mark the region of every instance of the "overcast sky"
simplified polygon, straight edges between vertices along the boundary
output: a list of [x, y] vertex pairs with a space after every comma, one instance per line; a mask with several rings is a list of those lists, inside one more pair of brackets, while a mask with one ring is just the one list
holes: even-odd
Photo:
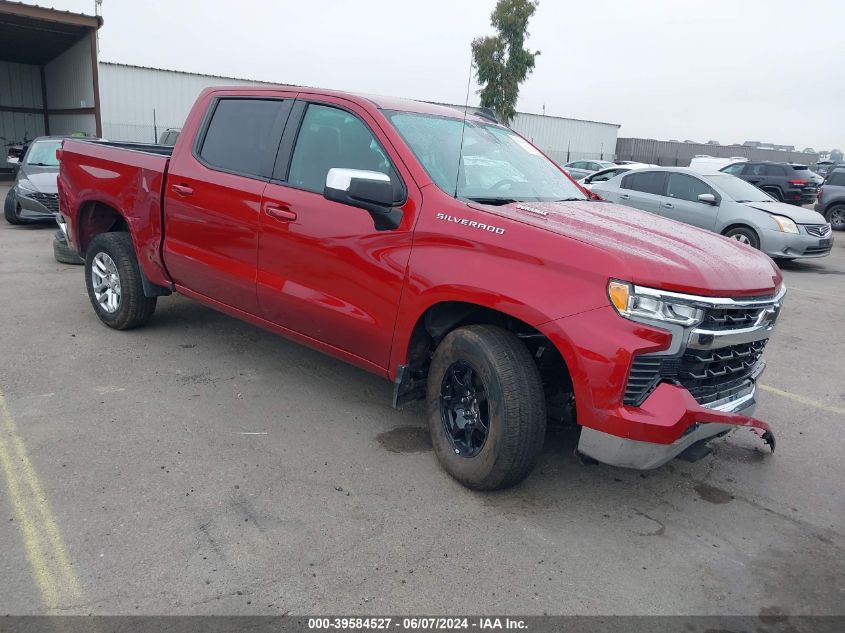
[[[845, 148], [845, 0], [608, 0], [599, 4], [583, 0], [542, 0], [530, 26], [529, 48], [541, 50], [535, 71], [522, 86], [518, 110], [553, 115], [620, 123], [620, 135], [730, 143], [755, 140], [819, 149]], [[496, 0], [103, 0], [100, 59], [122, 63], [462, 104], [465, 99], [472, 37], [492, 33], [488, 18]], [[93, 14], [95, 0], [27, 0], [31, 4]], [[478, 103], [474, 84], [470, 102]]]

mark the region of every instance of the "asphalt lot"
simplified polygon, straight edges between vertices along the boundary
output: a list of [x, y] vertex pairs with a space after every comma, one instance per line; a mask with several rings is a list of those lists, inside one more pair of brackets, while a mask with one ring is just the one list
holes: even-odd
[[390, 407], [391, 385], [364, 372], [179, 297], [163, 298], [150, 327], [119, 333], [99, 324], [85, 295], [82, 268], [55, 263], [51, 252], [52, 227], [13, 227], [0, 220], [0, 477], [0, 614], [318, 614], [457, 613], [574, 614], [845, 614], [844, 366], [845, 234], [839, 233], [832, 256], [785, 269], [789, 292], [784, 313], [766, 354], [769, 362], [757, 415], [774, 426], [779, 446], [773, 456], [751, 432], [743, 429], [715, 442], [716, 452], [696, 463], [676, 462], [647, 473], [580, 464], [572, 455], [573, 435], [550, 435], [539, 467], [523, 485], [494, 495], [469, 492], [440, 471], [431, 452], [419, 406], [396, 412]]

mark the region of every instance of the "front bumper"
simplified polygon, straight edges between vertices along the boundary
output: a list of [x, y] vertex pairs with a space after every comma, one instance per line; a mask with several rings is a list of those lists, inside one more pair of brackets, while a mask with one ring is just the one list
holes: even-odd
[[[662, 444], [625, 438], [589, 428], [582, 428], [578, 448], [580, 452], [601, 462], [611, 465], [641, 470], [654, 469], [672, 460], [694, 444], [725, 434], [737, 426], [754, 426], [745, 423], [743, 418], [750, 419], [756, 406], [756, 384], [753, 380], [747, 388], [732, 400], [713, 408], [698, 407], [688, 402], [680, 418], [695, 420], [681, 437], [669, 444]], [[722, 421], [702, 421], [716, 419], [721, 415], [725, 416]], [[664, 385], [678, 391], [682, 388]], [[696, 408], [706, 409], [696, 414]], [[742, 418], [734, 418], [741, 414]]]
[[15, 193], [20, 209], [19, 217], [23, 220], [50, 220], [54, 218], [59, 209], [58, 200], [58, 194], [34, 192], [16, 187]]
[[761, 232], [761, 250], [774, 259], [782, 258], [797, 259], [816, 258], [828, 256], [834, 243], [832, 231], [823, 237], [809, 235], [803, 225], [798, 225], [801, 233], [796, 235], [772, 230], [765, 230]]
[[[750, 417], [756, 404], [756, 383], [765, 368], [762, 347], [771, 334], [783, 297], [782, 292], [778, 297], [721, 304], [712, 308], [712, 319], [696, 328], [675, 328], [671, 331], [622, 319], [612, 308], [594, 310], [548, 324], [542, 329], [561, 352], [569, 368], [575, 394], [577, 423], [582, 427], [579, 451], [602, 462], [618, 466], [641, 469], [655, 468], [674, 458], [691, 445], [723, 433], [736, 426], [747, 426], [772, 436], [767, 424]], [[655, 360], [653, 381], [631, 387], [639, 379], [637, 359]], [[636, 396], [636, 402], [631, 402], [632, 390]]]

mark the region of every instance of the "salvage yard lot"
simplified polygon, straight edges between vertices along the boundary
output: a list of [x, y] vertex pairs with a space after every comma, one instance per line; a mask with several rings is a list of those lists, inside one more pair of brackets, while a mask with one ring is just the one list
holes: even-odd
[[0, 502], [0, 613], [137, 614], [418, 613], [568, 613], [713, 614], [715, 604], [722, 614], [842, 614], [845, 601], [845, 497], [841, 470], [845, 413], [845, 234], [839, 233], [830, 258], [787, 265], [784, 273], [789, 290], [782, 318], [770, 345], [757, 415], [772, 424], [779, 442], [774, 456], [745, 428], [714, 442], [715, 453], [694, 464], [677, 461], [649, 473], [580, 464], [573, 455], [574, 434], [550, 434], [538, 468], [523, 485], [501, 493], [471, 493], [440, 470], [430, 450], [421, 406], [397, 412], [390, 407], [392, 385], [360, 370], [179, 297], [163, 298], [149, 327], [129, 332], [112, 331], [97, 320], [85, 295], [82, 269], [53, 261], [50, 227], [13, 227], [0, 222], [0, 359], [0, 454], [3, 496]]

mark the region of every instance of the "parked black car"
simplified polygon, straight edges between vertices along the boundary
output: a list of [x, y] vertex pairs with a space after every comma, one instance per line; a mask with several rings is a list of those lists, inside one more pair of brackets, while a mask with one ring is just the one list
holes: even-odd
[[721, 171], [741, 178], [763, 190], [777, 200], [796, 205], [812, 204], [816, 201], [817, 191], [817, 185], [813, 174], [807, 165], [769, 162], [743, 162], [725, 166]]
[[818, 193], [818, 200], [815, 206], [815, 210], [823, 215], [831, 225], [833, 229], [845, 230], [845, 165], [831, 170]]

